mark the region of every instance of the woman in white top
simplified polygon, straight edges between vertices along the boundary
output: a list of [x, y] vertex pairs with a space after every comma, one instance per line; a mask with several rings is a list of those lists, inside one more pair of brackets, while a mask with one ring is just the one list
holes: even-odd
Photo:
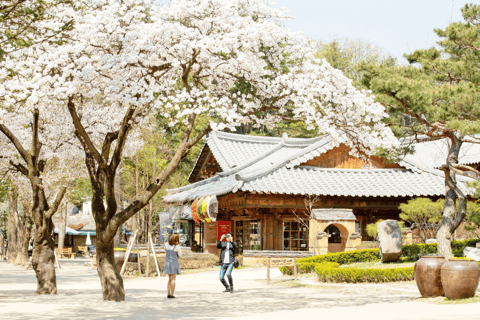
[[175, 298], [174, 293], [176, 282], [175, 284], [176, 279], [176, 275], [181, 273], [178, 259], [182, 256], [182, 252], [179, 243], [179, 235], [176, 233], [174, 233], [169, 240], [165, 245], [166, 259], [163, 272], [169, 276], [169, 280], [167, 286], [167, 298]]

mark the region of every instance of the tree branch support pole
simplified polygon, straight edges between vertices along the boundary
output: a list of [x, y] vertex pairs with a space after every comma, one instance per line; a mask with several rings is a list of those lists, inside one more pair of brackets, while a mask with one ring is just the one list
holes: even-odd
[[148, 235], [148, 240], [151, 246], [152, 251], [153, 253], [153, 257], [155, 264], [157, 272], [158, 277], [160, 278], [161, 276], [158, 263], [156, 256], [156, 253], [154, 247], [153, 241], [150, 232]]
[[138, 230], [137, 229], [134, 235], [132, 240], [130, 241], [129, 242], [124, 260], [124, 262], [121, 269], [120, 274], [121, 275], [123, 275], [124, 274], [130, 253], [133, 246], [134, 245]]
[[267, 261], [267, 284], [270, 284], [270, 270], [271, 258], [268, 258]]
[[55, 261], [57, 265], [57, 268], [60, 269], [61, 269], [59, 262], [58, 257], [55, 250], [53, 251], [54, 253]]
[[297, 281], [297, 258], [294, 258], [294, 280]]
[[135, 239], [135, 240], [137, 252], [137, 259], [139, 272], [139, 276], [141, 276], [142, 273], [141, 268], [141, 261], [140, 250], [138, 244], [138, 238]]

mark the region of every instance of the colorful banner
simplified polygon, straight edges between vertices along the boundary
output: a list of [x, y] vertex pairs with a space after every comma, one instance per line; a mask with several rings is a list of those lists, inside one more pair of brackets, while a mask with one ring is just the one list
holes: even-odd
[[228, 221], [217, 221], [218, 223], [218, 239], [219, 241], [222, 235], [227, 233], [230, 232], [230, 222]]

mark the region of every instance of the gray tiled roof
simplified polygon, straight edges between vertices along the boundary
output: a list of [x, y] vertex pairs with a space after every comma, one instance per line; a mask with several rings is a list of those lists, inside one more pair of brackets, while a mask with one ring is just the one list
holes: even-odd
[[317, 220], [341, 221], [350, 220], [356, 220], [356, 218], [354, 214], [352, 209], [313, 209], [312, 212]]
[[[305, 162], [326, 152], [341, 143], [342, 139], [333, 142], [328, 136], [311, 139], [301, 139], [256, 137], [216, 132], [206, 139], [209, 147], [224, 171], [211, 178], [180, 188], [167, 190], [164, 201], [172, 203], [193, 201], [194, 199], [211, 195], [223, 195], [231, 192], [246, 191], [254, 193], [332, 196], [379, 197], [443, 196], [445, 191], [443, 172], [415, 164], [410, 158], [399, 163], [406, 169], [336, 169], [302, 166]], [[465, 185], [461, 186], [466, 191]]]
[[[405, 160], [409, 161], [428, 168], [438, 168], [447, 162], [446, 161], [448, 150], [448, 145], [449, 141], [446, 139], [442, 139], [438, 140], [420, 142], [413, 145], [415, 149], [415, 153], [406, 155]], [[480, 163], [480, 144], [463, 142], [459, 154], [459, 163], [467, 165], [471, 164]], [[404, 139], [403, 143], [408, 145], [409, 139]], [[419, 136], [420, 139], [427, 137], [425, 136]]]

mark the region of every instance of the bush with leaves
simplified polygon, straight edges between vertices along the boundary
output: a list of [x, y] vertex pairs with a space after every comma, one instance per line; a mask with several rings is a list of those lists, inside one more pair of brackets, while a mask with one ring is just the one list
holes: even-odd
[[437, 233], [439, 225], [442, 219], [442, 215], [444, 207], [444, 200], [440, 199], [436, 201], [426, 198], [417, 198], [408, 201], [406, 204], [400, 204], [399, 209], [402, 211], [399, 216], [402, 219], [414, 223], [419, 232], [419, 236], [424, 243], [428, 237], [434, 236]]
[[321, 263], [316, 265], [315, 270], [320, 281], [327, 282], [336, 282], [334, 283], [343, 282], [351, 283], [370, 282], [382, 282], [405, 281], [414, 280], [414, 267], [381, 269], [375, 268], [366, 268], [364, 269], [352, 267], [340, 268], [338, 264], [334, 263]]

